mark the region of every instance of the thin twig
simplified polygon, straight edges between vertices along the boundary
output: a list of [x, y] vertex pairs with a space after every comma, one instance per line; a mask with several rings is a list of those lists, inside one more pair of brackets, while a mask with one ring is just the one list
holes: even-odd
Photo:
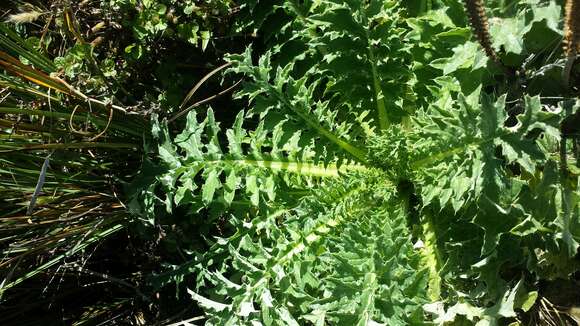
[[170, 119], [169, 118], [168, 122], [171, 123], [182, 116], [186, 114], [190, 111], [196, 107], [197, 107], [211, 101], [216, 98], [225, 94], [231, 91], [240, 84], [242, 80], [240, 80], [230, 87], [218, 93], [203, 100], [197, 102], [192, 105], [186, 109], [180, 112]]
[[108, 103], [88, 96], [84, 94], [62, 79], [57, 77], [51, 77], [55, 80], [60, 83], [67, 88], [69, 92], [78, 97], [86, 101], [97, 104], [104, 107], [111, 107], [126, 114], [139, 114], [135, 112], [130, 112], [124, 107]]
[[41, 33], [41, 37], [39, 43], [39, 47], [45, 51], [43, 52], [48, 52], [48, 51], [44, 45], [44, 42], [46, 35], [53, 20], [53, 15], [51, 14], [47, 20], [47, 22], [44, 27]]
[[184, 100], [181, 104], [179, 109], [182, 110], [190, 100], [195, 93], [203, 84], [206, 81], [212, 76], [218, 72], [230, 66], [232, 62], [228, 62], [228, 63], [222, 65], [216, 68], [209, 73], [200, 80], [190, 91], [186, 96]]
[[90, 133], [86, 132], [77, 130], [74, 126], [73, 123], [74, 118], [76, 114], [76, 112], [80, 105], [76, 105], [73, 109], [73, 110], [69, 118], [69, 128], [75, 133], [82, 135], [87, 135]]
[[78, 142], [76, 143], [61, 143], [47, 144], [33, 145], [25, 146], [20, 148], [8, 150], [4, 150], [0, 151], [0, 153], [9, 153], [27, 151], [37, 150], [56, 149], [74, 149], [97, 148], [124, 149], [136, 149], [139, 147], [134, 144], [124, 143], [105, 143], [83, 142]]
[[88, 210], [81, 213], [73, 216], [71, 217], [62, 218], [60, 217], [54, 222], [66, 222], [75, 220], [80, 218], [91, 213], [92, 212], [97, 210], [101, 208], [102, 207], [102, 203], [101, 203], [96, 206], [89, 209]]
[[144, 294], [135, 286], [122, 279], [111, 276], [107, 274], [96, 272], [85, 268], [81, 266], [76, 263], [74, 263], [76, 271], [80, 272], [105, 279], [105, 280], [116, 283], [123, 286], [133, 289], [143, 300], [148, 302], [152, 300]]
[[204, 316], [197, 316], [199, 317], [195, 317], [185, 320], [179, 322], [166, 325], [164, 326], [186, 326], [189, 325], [185, 323], [188, 323], [205, 319], [207, 318]]
[[[93, 137], [88, 140], [90, 141], [94, 141], [99, 138], [103, 136], [107, 131], [109, 128], [111, 124], [114, 112], [113, 108], [109, 105], [109, 114], [106, 126], [105, 127], [102, 131]], [[91, 134], [88, 132], [80, 131], [75, 128], [74, 129], [73, 121], [77, 110], [79, 106], [78, 104], [73, 110], [69, 118], [69, 126], [73, 132], [82, 135], [86, 135], [84, 136]]]
[[109, 108], [109, 115], [108, 119], [107, 124], [104, 128], [105, 129], [95, 136], [89, 139], [91, 142], [96, 140], [104, 135], [108, 130], [111, 124], [113, 117], [114, 112], [113, 108]]

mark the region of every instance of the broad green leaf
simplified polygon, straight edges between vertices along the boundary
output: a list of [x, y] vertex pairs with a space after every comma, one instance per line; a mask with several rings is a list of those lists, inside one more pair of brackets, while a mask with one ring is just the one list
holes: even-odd
[[218, 171], [214, 170], [213, 170], [209, 172], [209, 175], [205, 178], [205, 182], [202, 188], [202, 198], [203, 202], [207, 204], [212, 202], [214, 197], [214, 194], [217, 188], [219, 188], [221, 185], [219, 178]]

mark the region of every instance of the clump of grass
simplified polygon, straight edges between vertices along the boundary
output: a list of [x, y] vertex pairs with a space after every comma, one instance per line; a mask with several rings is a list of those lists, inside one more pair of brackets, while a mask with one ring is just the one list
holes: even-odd
[[[85, 253], [129, 226], [131, 221], [123, 200], [122, 184], [131, 178], [140, 162], [144, 131], [148, 129], [148, 124], [142, 116], [128, 112], [124, 107], [84, 95], [81, 91], [53, 75], [55, 68], [50, 60], [37, 52], [8, 27], [0, 23], [0, 66], [6, 73], [0, 73], [0, 300], [10, 300], [27, 291], [24, 285], [38, 277], [54, 274], [73, 265], [77, 266], [71, 271], [84, 278], [88, 271], [82, 267], [86, 264]], [[117, 283], [127, 286], [131, 284], [119, 279]], [[116, 278], [109, 276], [108, 283]]]

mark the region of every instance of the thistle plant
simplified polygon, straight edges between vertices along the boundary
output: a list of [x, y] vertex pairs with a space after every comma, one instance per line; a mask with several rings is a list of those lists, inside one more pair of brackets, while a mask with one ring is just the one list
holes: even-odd
[[[577, 1], [567, 1], [565, 23], [561, 24], [561, 1], [496, 2], [470, 1], [315, 0], [189, 1], [111, 1], [56, 4], [51, 10], [12, 16], [12, 22], [43, 21], [46, 33], [39, 38], [22, 39], [22, 32], [0, 23], [0, 243], [2, 247], [0, 301], [12, 303], [37, 292], [19, 291], [66, 270], [107, 281], [105, 288], [122, 287], [122, 299], [86, 306], [78, 324], [114, 316], [122, 308], [134, 324], [168, 324], [183, 316], [182, 325], [203, 319], [207, 325], [473, 325], [534, 324], [535, 320], [566, 319], [563, 313], [548, 311], [552, 300], [560, 311], [574, 312], [553, 299], [545, 284], [578, 280], [580, 223], [579, 157], [566, 146], [577, 134], [580, 105], [573, 88], [562, 90], [559, 80], [561, 66], [554, 56], [564, 35], [569, 72], [577, 55]], [[124, 270], [120, 277], [89, 268], [78, 259], [92, 247], [122, 230], [128, 239], [145, 245], [132, 252], [133, 272]], [[525, 67], [525, 78], [508, 78], [488, 63], [500, 64], [498, 48], [506, 65]], [[211, 82], [219, 72], [225, 81], [216, 94], [187, 107]], [[115, 19], [131, 12], [127, 35], [111, 41]], [[212, 68], [187, 94], [184, 84]], [[190, 51], [158, 58], [189, 43]], [[497, 22], [490, 25], [485, 12], [497, 13]], [[139, 68], [159, 63], [153, 73]], [[109, 22], [98, 15], [115, 11]], [[244, 44], [222, 45], [242, 38]], [[88, 16], [82, 6], [93, 6]], [[48, 29], [60, 27], [60, 36]]]
[[[521, 110], [512, 114], [505, 95], [487, 94], [479, 88], [467, 95], [442, 78], [425, 101], [428, 105], [412, 108], [419, 101], [411, 95], [420, 77], [410, 67], [421, 44], [408, 37], [405, 12], [396, 1], [286, 1], [272, 10], [283, 10], [288, 19], [275, 38], [277, 45], [256, 57], [249, 49], [243, 54], [229, 56], [230, 74], [244, 75], [246, 82], [236, 96], [250, 107], [238, 113], [232, 126], [223, 131], [212, 109], [188, 113], [184, 130], [173, 136], [166, 120], [155, 116], [153, 132], [158, 160], [146, 163], [159, 174], [138, 182], [131, 208], [149, 223], [161, 223], [170, 213], [188, 221], [204, 219], [219, 224], [219, 232], [207, 237], [207, 248], [192, 252], [187, 263], [172, 266], [152, 279], [153, 284], [187, 286], [189, 295], [205, 310], [208, 325], [277, 324], [419, 325], [431, 320], [440, 324], [467, 319], [474, 323], [497, 324], [501, 318], [516, 318], [516, 309], [529, 310], [525, 298], [532, 298], [535, 278], [547, 277], [547, 270], [565, 276], [571, 271], [541, 257], [548, 250], [569, 263], [577, 252], [579, 236], [577, 190], [560, 185], [556, 149], [560, 136], [561, 109], [545, 109], [539, 96], [523, 96]], [[569, 174], [562, 182], [577, 185], [577, 178]], [[529, 270], [532, 276], [506, 272]]]

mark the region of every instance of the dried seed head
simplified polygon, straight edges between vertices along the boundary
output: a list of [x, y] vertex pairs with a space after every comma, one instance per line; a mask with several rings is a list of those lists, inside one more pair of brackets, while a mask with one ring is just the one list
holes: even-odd
[[38, 11], [28, 11], [26, 12], [22, 12], [15, 14], [10, 15], [6, 20], [8, 22], [14, 23], [18, 24], [29, 23], [33, 22], [39, 19], [41, 16], [45, 14], [45, 13]]
[[482, 0], [464, 0], [465, 8], [470, 21], [470, 24], [480, 44], [489, 58], [498, 64], [500, 62], [498, 57], [495, 51], [492, 46], [491, 36], [490, 36], [488, 19], [483, 4]]
[[564, 45], [565, 53], [569, 56], [574, 56], [580, 52], [580, 0], [567, 0], [565, 9], [566, 13], [565, 21], [564, 38]]

